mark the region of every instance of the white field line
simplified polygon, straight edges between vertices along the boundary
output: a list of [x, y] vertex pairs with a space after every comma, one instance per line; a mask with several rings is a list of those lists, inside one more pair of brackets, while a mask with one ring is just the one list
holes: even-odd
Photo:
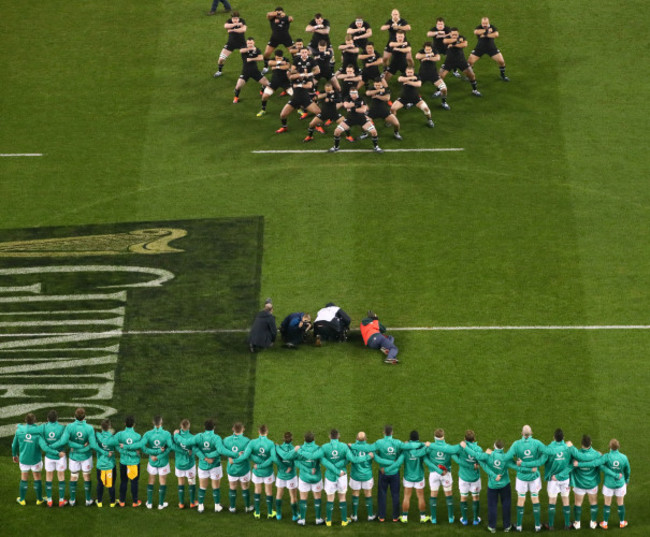
[[44, 155], [41, 153], [0, 153], [0, 157], [9, 157], [7, 158], [16, 157], [41, 157]]
[[[387, 328], [388, 331], [442, 331], [536, 331], [540, 330], [553, 331], [573, 331], [624, 330], [650, 330], [650, 325], [530, 325], [525, 326], [441, 326], [419, 327], [395, 327]], [[249, 328], [236, 328], [234, 329], [174, 330], [138, 330], [115, 333], [115, 337], [125, 336], [154, 335], [190, 335], [213, 334], [247, 333]], [[17, 337], [26, 338], [60, 336], [72, 336], [86, 333], [84, 332], [51, 332], [47, 333], [12, 333], [0, 334], [0, 338]], [[352, 330], [353, 333], [359, 330]]]
[[[464, 148], [414, 148], [412, 149], [384, 149], [383, 153], [394, 152], [453, 152], [464, 151]], [[257, 154], [291, 154], [314, 153], [327, 153], [328, 149], [324, 149], [320, 150], [254, 150], [250, 153]], [[340, 153], [371, 153], [375, 151], [372, 149], [342, 149], [337, 152]]]

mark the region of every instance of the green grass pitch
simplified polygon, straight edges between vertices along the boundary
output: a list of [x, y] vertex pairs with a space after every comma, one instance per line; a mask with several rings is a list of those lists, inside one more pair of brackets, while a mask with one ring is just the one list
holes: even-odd
[[[428, 130], [419, 110], [400, 111], [404, 141], [393, 141], [390, 129], [378, 124], [382, 148], [464, 148], [462, 152], [326, 154], [332, 135], [316, 135], [309, 154], [252, 154], [253, 150], [302, 149], [306, 125], [293, 114], [287, 135], [275, 135], [284, 98], [274, 95], [261, 119], [257, 84], [247, 83], [236, 106], [231, 95], [240, 70], [239, 54], [232, 54], [220, 79], [211, 78], [225, 37], [223, 13], [206, 18], [211, 0], [96, 3], [58, 0], [38, 5], [0, 0], [2, 47], [0, 58], [0, 153], [43, 153], [43, 158], [0, 157], [0, 269], [73, 262], [2, 257], [2, 243], [38, 237], [98, 234], [127, 223], [186, 221], [185, 253], [148, 262], [179, 275], [164, 291], [135, 290], [126, 303], [125, 331], [140, 332], [122, 338], [115, 373], [113, 422], [119, 427], [126, 413], [136, 413], [140, 433], [148, 429], [151, 415], [162, 412], [170, 429], [189, 416], [197, 433], [206, 417], [217, 416], [219, 434], [228, 435], [232, 420], [243, 419], [251, 437], [260, 423], [268, 423], [274, 441], [288, 428], [298, 438], [312, 428], [321, 444], [332, 426], [348, 441], [362, 428], [375, 440], [385, 423], [392, 423], [400, 439], [416, 428], [428, 440], [439, 425], [456, 442], [467, 428], [475, 429], [484, 448], [501, 436], [509, 446], [526, 422], [547, 443], [558, 425], [574, 443], [587, 431], [601, 451], [616, 436], [634, 469], [626, 500], [629, 536], [650, 533], [650, 515], [646, 458], [650, 331], [641, 330], [394, 331], [402, 364], [387, 368], [353, 336], [351, 343], [289, 352], [277, 347], [251, 359], [239, 333], [141, 333], [246, 328], [266, 296], [273, 297], [279, 321], [290, 311], [315, 311], [330, 300], [341, 304], [357, 323], [371, 307], [388, 327], [575, 326], [648, 324], [650, 273], [646, 131], [648, 110], [643, 62], [646, 2], [630, 0], [615, 7], [603, 0], [401, 2], [397, 7], [412, 25], [411, 40], [417, 47], [440, 14], [469, 37], [484, 14], [498, 27], [511, 83], [501, 83], [496, 64], [485, 57], [474, 67], [483, 99], [471, 97], [469, 83], [448, 77], [450, 113], [424, 92], [437, 127]], [[33, 504], [23, 509], [14, 503], [19, 476], [10, 456], [10, 437], [0, 439], [0, 514], [3, 535], [67, 535], [71, 531], [100, 535], [232, 533], [282, 535], [303, 531], [322, 533], [339, 529], [300, 529], [287, 522], [258, 522], [245, 515], [100, 509], [37, 509]], [[360, 13], [372, 23], [378, 50], [386, 43], [379, 29], [395, 4], [368, 1], [307, 3], [291, 0], [281, 3], [293, 18], [292, 35], [297, 38], [317, 10], [332, 22], [333, 44], [341, 43], [346, 26]], [[464, 535], [486, 529], [411, 524], [360, 524], [340, 530], [355, 535], [439, 534]], [[276, 5], [243, 0], [236, 4], [261, 49], [270, 35], [264, 14]], [[0, 429], [17, 421], [7, 409], [30, 401], [0, 393]], [[57, 380], [32, 373], [21, 378], [0, 372], [0, 384]], [[1, 315], [0, 344], [13, 329], [2, 323], [17, 318]], [[19, 279], [3, 277], [0, 286], [19, 285]], [[172, 507], [176, 497], [174, 478], [168, 491]], [[529, 503], [524, 526], [533, 528]], [[546, 492], [542, 492], [542, 520], [546, 518]], [[619, 532], [614, 511], [609, 531]], [[17, 311], [0, 302], [0, 314]], [[480, 514], [487, 520], [485, 491]]]

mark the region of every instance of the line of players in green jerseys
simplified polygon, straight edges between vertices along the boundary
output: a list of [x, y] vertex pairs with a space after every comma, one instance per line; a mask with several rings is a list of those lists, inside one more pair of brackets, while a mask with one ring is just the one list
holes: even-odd
[[[237, 11], [224, 24], [228, 39], [219, 56], [216, 78], [222, 76], [225, 62], [233, 51], [239, 50], [242, 60], [242, 71], [235, 86], [233, 103], [239, 103], [241, 90], [251, 77], [261, 85], [261, 108], [258, 117], [266, 115], [268, 101], [276, 91], [282, 90], [281, 95], [291, 95], [280, 114], [281, 126], [276, 130], [277, 134], [288, 132], [288, 119], [295, 110], [302, 120], [313, 115], [304, 142], [314, 141], [314, 132], [325, 134], [325, 127], [334, 124], [334, 146], [328, 151], [339, 152], [341, 136], [353, 143], [357, 139], [351, 135], [351, 127], [359, 125], [364, 133], [358, 139], [372, 138], [374, 151], [381, 153], [375, 121], [382, 120], [393, 129], [393, 138], [402, 140], [397, 111], [417, 106], [425, 116], [427, 127], [434, 128], [430, 107], [420, 94], [425, 83], [430, 82], [436, 87], [432, 98], [441, 98], [441, 108], [451, 110], [447, 100], [448, 89], [444, 79], [450, 72], [459, 79], [463, 76], [471, 84], [473, 96], [481, 97], [472, 65], [486, 54], [498, 64], [502, 81], [507, 81], [505, 61], [495, 42], [500, 33], [486, 16], [474, 30], [477, 43], [468, 58], [464, 57], [468, 42], [457, 28], [448, 26], [443, 17], [438, 17], [420, 50], [414, 49], [406, 37], [412, 26], [394, 8], [389, 18], [379, 29], [387, 34], [387, 42], [382, 55], [371, 40], [374, 30], [363, 17], [358, 17], [347, 27], [344, 42], [337, 47], [341, 57], [340, 69], [335, 68], [335, 54], [330, 35], [330, 22], [317, 12], [304, 30], [312, 36], [308, 43], [300, 39], [294, 41], [289, 33], [293, 19], [280, 6], [265, 15], [271, 27], [271, 35], [263, 54], [252, 36], [245, 37], [248, 27]], [[395, 75], [401, 86], [401, 95], [396, 99], [392, 99], [389, 81]], [[414, 63], [414, 50], [421, 67], [416, 74]], [[281, 50], [280, 46], [286, 46], [286, 54]], [[365, 87], [365, 97], [359, 93]], [[444, 58], [439, 69], [436, 64]], [[270, 71], [271, 81], [265, 76]], [[319, 89], [321, 79], [325, 86]]]
[[[458, 444], [447, 444], [443, 429], [436, 429], [432, 442], [422, 442], [415, 430], [406, 443], [394, 438], [391, 425], [384, 428], [383, 437], [370, 444], [364, 432], [359, 432], [354, 443], [343, 443], [337, 430], [331, 430], [327, 444], [318, 445], [312, 432], [305, 433], [303, 444], [294, 445], [291, 432], [284, 433], [282, 443], [270, 441], [266, 425], [259, 427], [257, 439], [246, 438], [243, 424], [234, 423], [231, 436], [222, 438], [214, 432], [215, 422], [207, 419], [202, 433], [192, 434], [187, 418], [173, 434], [164, 429], [161, 416], [153, 417], [153, 428], [141, 435], [135, 431], [133, 417], [126, 417], [124, 430], [112, 433], [109, 420], [104, 420], [98, 432], [86, 422], [84, 408], [78, 408], [73, 422], [63, 427], [55, 410], [49, 412], [47, 423], [39, 425], [31, 412], [17, 428], [12, 447], [14, 461], [20, 464], [21, 478], [17, 503], [25, 506], [29, 472], [33, 474], [36, 503], [53, 506], [53, 476], [57, 472], [59, 506], [75, 505], [79, 473], [83, 476], [86, 506], [103, 506], [105, 489], [109, 489], [110, 507], [126, 505], [127, 486], [130, 481], [132, 506], [139, 507], [138, 484], [141, 457], [147, 457], [148, 482], [146, 508], [153, 509], [155, 480], [159, 481], [157, 509], [166, 509], [166, 479], [171, 471], [169, 456], [174, 452], [180, 510], [188, 506], [204, 513], [207, 490], [211, 487], [215, 513], [222, 511], [220, 487], [223, 474], [221, 459], [227, 458], [229, 512], [236, 513], [237, 489], [241, 490], [246, 511], [261, 519], [262, 493], [266, 504], [266, 518], [280, 520], [283, 516], [284, 490], [288, 489], [292, 520], [305, 526], [309, 493], [313, 498], [316, 525], [331, 525], [337, 495], [342, 526], [358, 521], [362, 490], [367, 520], [387, 520], [387, 491], [391, 491], [394, 522], [407, 523], [411, 497], [415, 490], [421, 523], [438, 523], [438, 492], [443, 489], [448, 523], [455, 523], [452, 470], [452, 460], [458, 467], [458, 485], [460, 496], [460, 524], [480, 525], [481, 469], [488, 475], [488, 530], [496, 533], [497, 503], [501, 498], [505, 531], [521, 531], [526, 497], [530, 494], [536, 531], [543, 530], [538, 493], [543, 488], [540, 470], [543, 465], [549, 500], [547, 528], [554, 528], [557, 496], [561, 497], [565, 529], [581, 528], [583, 498], [587, 495], [590, 506], [590, 527], [597, 527], [598, 495], [602, 472], [605, 476], [602, 491], [604, 502], [601, 528], [608, 528], [612, 498], [616, 496], [620, 527], [626, 527], [624, 499], [630, 477], [630, 465], [615, 439], [610, 441], [608, 453], [602, 454], [592, 448], [590, 438], [585, 434], [580, 449], [565, 441], [561, 428], [555, 431], [553, 441], [547, 445], [534, 438], [530, 426], [523, 426], [521, 437], [506, 450], [501, 439], [484, 451], [477, 442], [475, 433], [469, 429]], [[510, 469], [516, 472], [515, 488], [517, 495], [516, 522], [510, 523]], [[96, 458], [97, 488], [95, 501], [92, 497], [91, 478], [94, 451]], [[425, 468], [429, 468], [429, 511], [424, 498]], [[377, 513], [373, 505], [374, 474], [373, 463], [377, 465]], [[70, 474], [68, 501], [65, 496], [66, 457]], [[118, 499], [115, 492], [117, 464], [119, 455], [120, 487]], [[42, 491], [42, 452], [45, 456], [45, 498]], [[573, 523], [569, 499], [570, 488], [574, 493]], [[352, 493], [351, 510], [347, 504], [348, 487]], [[324, 489], [326, 499], [324, 515], [321, 496]], [[186, 482], [189, 489], [189, 503], [185, 502]], [[250, 491], [251, 480], [254, 486], [252, 503]], [[400, 472], [403, 497], [400, 504]], [[471, 498], [472, 518], [468, 511]]]

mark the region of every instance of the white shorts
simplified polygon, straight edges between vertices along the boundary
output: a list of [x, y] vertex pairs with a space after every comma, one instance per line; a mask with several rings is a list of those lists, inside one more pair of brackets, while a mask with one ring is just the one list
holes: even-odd
[[570, 488], [569, 479], [559, 481], [553, 480], [547, 481], [547, 490], [549, 497], [555, 497], [559, 494], [564, 497], [568, 496], [570, 492]]
[[452, 490], [453, 482], [451, 472], [447, 471], [445, 475], [438, 474], [437, 472], [431, 472], [429, 475], [429, 485], [431, 491], [437, 491], [441, 485], [446, 492], [447, 492]]
[[19, 462], [20, 471], [23, 472], [28, 472], [30, 471], [35, 472], [39, 472], [42, 470], [43, 466], [43, 462], [42, 461], [34, 465], [27, 465], [20, 463]]
[[529, 492], [532, 494], [538, 494], [542, 487], [541, 480], [539, 477], [532, 481], [524, 481], [517, 478], [515, 486], [516, 492], [520, 495], [525, 496]]
[[276, 479], [276, 488], [286, 488], [292, 490], [297, 488], [298, 486], [298, 478], [299, 477], [295, 476], [294, 477], [288, 480], [280, 479], [281, 478]]
[[147, 466], [147, 471], [149, 475], [159, 475], [164, 476], [170, 473], [171, 469], [169, 464], [163, 467], [155, 467], [148, 463]]
[[177, 468], [175, 468], [175, 476], [178, 477], [186, 477], [189, 479], [195, 479], [196, 475], [196, 466], [194, 466], [186, 470], [181, 470]]
[[468, 482], [460, 478], [459, 479], [459, 491], [461, 495], [466, 495], [470, 493], [474, 495], [478, 494], [481, 490], [481, 481], [480, 479], [473, 482]]
[[92, 457], [90, 457], [83, 461], [75, 461], [69, 458], [69, 469], [71, 473], [77, 473], [81, 470], [84, 473], [90, 473], [93, 467], [93, 461]]
[[307, 483], [302, 480], [299, 477], [298, 482], [298, 488], [300, 492], [321, 492], [323, 489], [322, 479], [315, 483]]
[[585, 496], [583, 495], [597, 494], [598, 492], [598, 486], [597, 486], [590, 489], [584, 489], [577, 487], [573, 487], [574, 494], [576, 495]]
[[273, 484], [275, 481], [275, 477], [273, 474], [269, 476], [265, 477], [262, 477], [256, 476], [253, 472], [252, 477], [252, 482], [255, 484]]
[[374, 485], [374, 479], [372, 478], [365, 481], [358, 481], [350, 478], [349, 485], [350, 489], [357, 491], [362, 489], [365, 490], [372, 490]]
[[625, 483], [624, 485], [618, 488], [612, 489], [608, 487], [604, 486], [603, 486], [602, 490], [603, 496], [612, 497], [610, 496], [623, 497], [626, 495], [626, 490], [627, 488]]
[[67, 470], [67, 458], [66, 456], [56, 459], [51, 459], [46, 456], [44, 460], [45, 469], [47, 472], [51, 472], [55, 471], [60, 472]]
[[336, 492], [343, 494], [347, 492], [348, 486], [347, 475], [338, 477], [337, 481], [331, 481], [325, 478], [324, 487], [325, 491], [327, 495], [338, 493]]
[[215, 467], [208, 470], [203, 470], [200, 468], [198, 468], [198, 478], [203, 479], [209, 478], [212, 480], [220, 480], [223, 476], [223, 470], [221, 465]]
[[229, 474], [228, 475], [228, 481], [232, 483], [233, 482], [237, 482], [246, 483], [250, 482], [251, 478], [251, 472], [249, 471], [248, 473], [242, 476], [233, 476]]
[[425, 485], [425, 481], [423, 478], [422, 480], [418, 482], [414, 482], [403, 479], [403, 487], [405, 488], [424, 489]]

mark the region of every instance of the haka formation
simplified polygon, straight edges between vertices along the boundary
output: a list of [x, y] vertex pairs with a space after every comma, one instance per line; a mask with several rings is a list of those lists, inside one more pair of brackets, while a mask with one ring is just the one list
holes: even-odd
[[[125, 507], [129, 481], [133, 508], [142, 505], [138, 493], [141, 457], [147, 456], [148, 481], [146, 507], [153, 510], [154, 486], [158, 478], [158, 510], [165, 510], [170, 456], [174, 452], [179, 509], [192, 508], [203, 514], [207, 489], [211, 486], [215, 512], [222, 512], [220, 486], [223, 475], [221, 459], [226, 457], [230, 513], [237, 513], [237, 489], [241, 489], [246, 513], [253, 512], [254, 519], [261, 519], [262, 492], [265, 497], [267, 519], [282, 520], [284, 491], [288, 489], [293, 523], [306, 525], [309, 493], [313, 498], [316, 525], [332, 526], [335, 501], [338, 496], [342, 527], [358, 521], [361, 490], [364, 497], [367, 521], [386, 522], [388, 489], [392, 497], [392, 521], [406, 524], [413, 490], [417, 498], [420, 523], [438, 524], [438, 492], [442, 486], [449, 525], [456, 521], [453, 493], [452, 460], [457, 466], [461, 525], [480, 525], [481, 469], [488, 475], [488, 531], [496, 533], [498, 502], [501, 498], [504, 531], [522, 531], [525, 501], [530, 494], [536, 532], [543, 529], [538, 495], [542, 487], [540, 469], [543, 465], [549, 500], [547, 529], [554, 529], [557, 495], [561, 497], [565, 529], [580, 529], [583, 498], [589, 497], [591, 529], [598, 527], [598, 494], [602, 471], [604, 504], [600, 528], [608, 528], [612, 498], [616, 496], [620, 528], [626, 527], [624, 499], [631, 468], [616, 439], [610, 440], [608, 453], [602, 454], [592, 448], [590, 436], [583, 435], [580, 450], [564, 440], [563, 430], [557, 429], [550, 445], [533, 438], [531, 426], [524, 425], [521, 436], [506, 452], [503, 440], [495, 440], [493, 449], [481, 449], [474, 431], [468, 430], [459, 444], [446, 443], [444, 429], [435, 429], [433, 441], [421, 441], [417, 431], [412, 431], [406, 443], [393, 437], [392, 426], [385, 426], [383, 436], [370, 444], [365, 432], [358, 432], [355, 443], [343, 443], [336, 428], [330, 431], [328, 443], [318, 446], [313, 432], [306, 432], [302, 445], [294, 445], [292, 432], [285, 432], [280, 443], [270, 441], [267, 425], [260, 426], [258, 439], [247, 439], [242, 422], [233, 424], [233, 434], [223, 439], [214, 432], [215, 422], [207, 419], [204, 432], [191, 434], [189, 420], [184, 419], [172, 434], [164, 429], [161, 416], [153, 417], [153, 428], [142, 435], [136, 432], [134, 417], [126, 417], [124, 429], [114, 434], [109, 420], [104, 420], [98, 432], [86, 422], [84, 408], [77, 408], [74, 421], [65, 427], [59, 423], [56, 410], [49, 411], [46, 424], [38, 425], [34, 414], [27, 414], [24, 424], [19, 425], [12, 446], [14, 461], [20, 464], [21, 478], [17, 502], [25, 507], [29, 473], [33, 474], [36, 503], [53, 506], [53, 476], [57, 472], [59, 507], [75, 505], [79, 473], [83, 476], [86, 506], [103, 506], [105, 488], [110, 496], [110, 507]], [[516, 471], [516, 523], [511, 525], [511, 499], [510, 470]], [[94, 451], [96, 455], [97, 499], [92, 498], [91, 477]], [[374, 509], [374, 464], [378, 465], [377, 513]], [[429, 468], [429, 511], [425, 502], [425, 468]], [[43, 499], [41, 473], [43, 466], [42, 451], [45, 455], [46, 495]], [[120, 489], [116, 499], [116, 455], [119, 455]], [[69, 501], [66, 497], [65, 468], [70, 470]], [[571, 519], [570, 487], [574, 492], [573, 523]], [[347, 491], [351, 488], [352, 506], [348, 514]], [[320, 497], [325, 490], [325, 517]], [[251, 480], [254, 485], [253, 504], [249, 490]], [[185, 502], [186, 482], [189, 488], [189, 504]], [[404, 496], [400, 504], [400, 473]], [[472, 517], [468, 508], [471, 497]]]
[[[268, 101], [277, 90], [291, 97], [280, 112], [281, 126], [275, 132], [279, 134], [288, 132], [288, 118], [296, 109], [302, 120], [312, 116], [304, 142], [313, 141], [315, 132], [326, 134], [325, 127], [334, 124], [334, 143], [329, 152], [339, 152], [342, 135], [351, 143], [357, 140], [350, 132], [352, 126], [360, 126], [363, 132], [358, 139], [372, 138], [374, 152], [381, 153], [375, 121], [382, 120], [393, 129], [394, 139], [402, 140], [398, 111], [415, 107], [425, 115], [427, 127], [434, 128], [430, 107], [421, 96], [424, 84], [430, 82], [435, 88], [432, 98], [441, 98], [441, 108], [449, 112], [448, 89], [444, 81], [448, 73], [470, 82], [472, 96], [481, 97], [472, 65], [486, 54], [498, 64], [502, 81], [507, 81], [505, 59], [495, 43], [499, 30], [485, 16], [474, 30], [477, 43], [467, 59], [464, 50], [469, 43], [456, 27], [450, 27], [441, 16], [428, 32], [420, 49], [411, 45], [406, 33], [412, 28], [396, 8], [379, 30], [387, 33], [387, 41], [382, 54], [374, 47], [372, 26], [362, 17], [358, 17], [347, 27], [344, 42], [337, 47], [341, 58], [340, 68], [336, 69], [336, 58], [330, 35], [330, 22], [317, 12], [304, 30], [312, 36], [307, 44], [301, 39], [294, 41], [289, 33], [293, 19], [280, 6], [265, 15], [271, 26], [271, 36], [263, 53], [257, 46], [254, 37], [246, 36], [247, 28], [245, 20], [235, 10], [224, 25], [229, 37], [219, 56], [218, 69], [213, 77], [222, 77], [224, 64], [232, 52], [239, 50], [243, 62], [242, 71], [235, 86], [233, 103], [239, 103], [241, 90], [251, 77], [261, 85], [261, 109], [256, 116], [261, 117], [266, 114]], [[400, 97], [392, 100], [389, 82], [394, 75], [401, 86]], [[420, 63], [416, 74], [414, 58]], [[271, 81], [265, 76], [270, 70]], [[439, 69], [436, 63], [442, 60], [442, 64]]]

